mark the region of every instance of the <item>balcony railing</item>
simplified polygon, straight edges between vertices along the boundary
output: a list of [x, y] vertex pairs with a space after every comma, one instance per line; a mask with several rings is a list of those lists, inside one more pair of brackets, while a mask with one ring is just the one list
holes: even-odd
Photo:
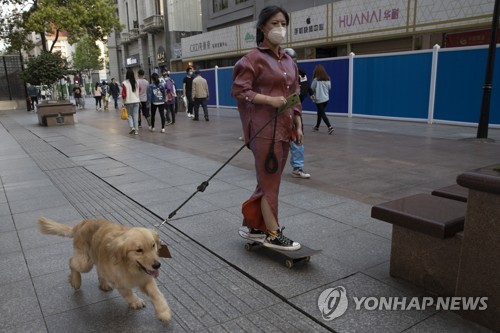
[[127, 32], [122, 32], [121, 35], [121, 43], [126, 44], [131, 42], [130, 34]]
[[129, 33], [129, 37], [131, 41], [136, 40], [139, 38], [139, 29], [137, 28], [132, 28], [134, 29], [130, 29]]
[[163, 16], [159, 15], [152, 15], [152, 16], [145, 18], [143, 22], [144, 24], [144, 31], [150, 33], [162, 31], [164, 30]]

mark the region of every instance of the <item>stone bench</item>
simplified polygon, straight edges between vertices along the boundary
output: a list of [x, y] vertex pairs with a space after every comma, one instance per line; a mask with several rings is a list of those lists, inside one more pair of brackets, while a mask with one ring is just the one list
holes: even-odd
[[456, 185], [452, 185], [444, 187], [435, 190], [430, 194], [434, 195], [454, 200], [462, 201], [463, 202], [467, 202], [468, 194], [469, 191], [468, 188], [455, 184]]
[[68, 102], [66, 103], [42, 103], [37, 106], [37, 112], [39, 124], [43, 126], [70, 125], [74, 125], [74, 114], [76, 113], [76, 109], [74, 104]]
[[466, 204], [462, 202], [428, 194], [418, 194], [372, 206], [371, 217], [393, 224], [390, 265], [390, 275], [405, 280], [439, 295], [451, 296], [455, 293], [466, 209]]

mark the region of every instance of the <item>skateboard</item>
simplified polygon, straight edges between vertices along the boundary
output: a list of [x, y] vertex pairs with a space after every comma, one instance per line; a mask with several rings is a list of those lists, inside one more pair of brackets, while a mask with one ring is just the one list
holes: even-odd
[[[313, 249], [301, 244], [301, 248], [293, 251], [281, 250], [274, 248], [266, 247], [268, 250], [276, 252], [286, 257], [285, 262], [285, 266], [290, 269], [298, 262], [309, 262], [312, 256], [322, 251]], [[245, 227], [241, 227], [239, 230], [239, 236], [251, 242], [245, 243], [245, 249], [250, 252], [254, 246], [263, 246], [264, 240], [263, 238], [248, 238], [248, 229]]]

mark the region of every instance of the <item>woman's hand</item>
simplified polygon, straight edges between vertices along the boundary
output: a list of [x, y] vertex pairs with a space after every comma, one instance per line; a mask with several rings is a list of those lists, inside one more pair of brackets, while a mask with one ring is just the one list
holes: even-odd
[[274, 97], [268, 96], [269, 105], [274, 106], [272, 107], [278, 108], [283, 107], [281, 106], [286, 105], [287, 101], [285, 97], [284, 96]]

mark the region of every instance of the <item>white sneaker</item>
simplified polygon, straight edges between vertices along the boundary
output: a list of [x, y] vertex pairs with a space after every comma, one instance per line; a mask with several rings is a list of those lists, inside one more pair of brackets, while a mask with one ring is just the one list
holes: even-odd
[[130, 134], [134, 134], [135, 133], [135, 129], [133, 128], [132, 127], [129, 133]]
[[161, 130], [161, 133], [165, 133], [165, 129], [163, 127]]
[[148, 127], [149, 131], [152, 131], [152, 127], [150, 126]]
[[154, 126], [153, 128], [150, 129], [151, 132], [154, 132], [155, 130]]
[[274, 237], [269, 234], [268, 233], [265, 239], [264, 238], [263, 246], [277, 249], [281, 250], [292, 251], [299, 250], [301, 247], [300, 243], [294, 241], [283, 235], [284, 228], [276, 230], [276, 237]]
[[292, 172], [292, 176], [296, 178], [308, 179], [312, 176], [310, 174], [306, 173], [301, 169], [294, 169]]

